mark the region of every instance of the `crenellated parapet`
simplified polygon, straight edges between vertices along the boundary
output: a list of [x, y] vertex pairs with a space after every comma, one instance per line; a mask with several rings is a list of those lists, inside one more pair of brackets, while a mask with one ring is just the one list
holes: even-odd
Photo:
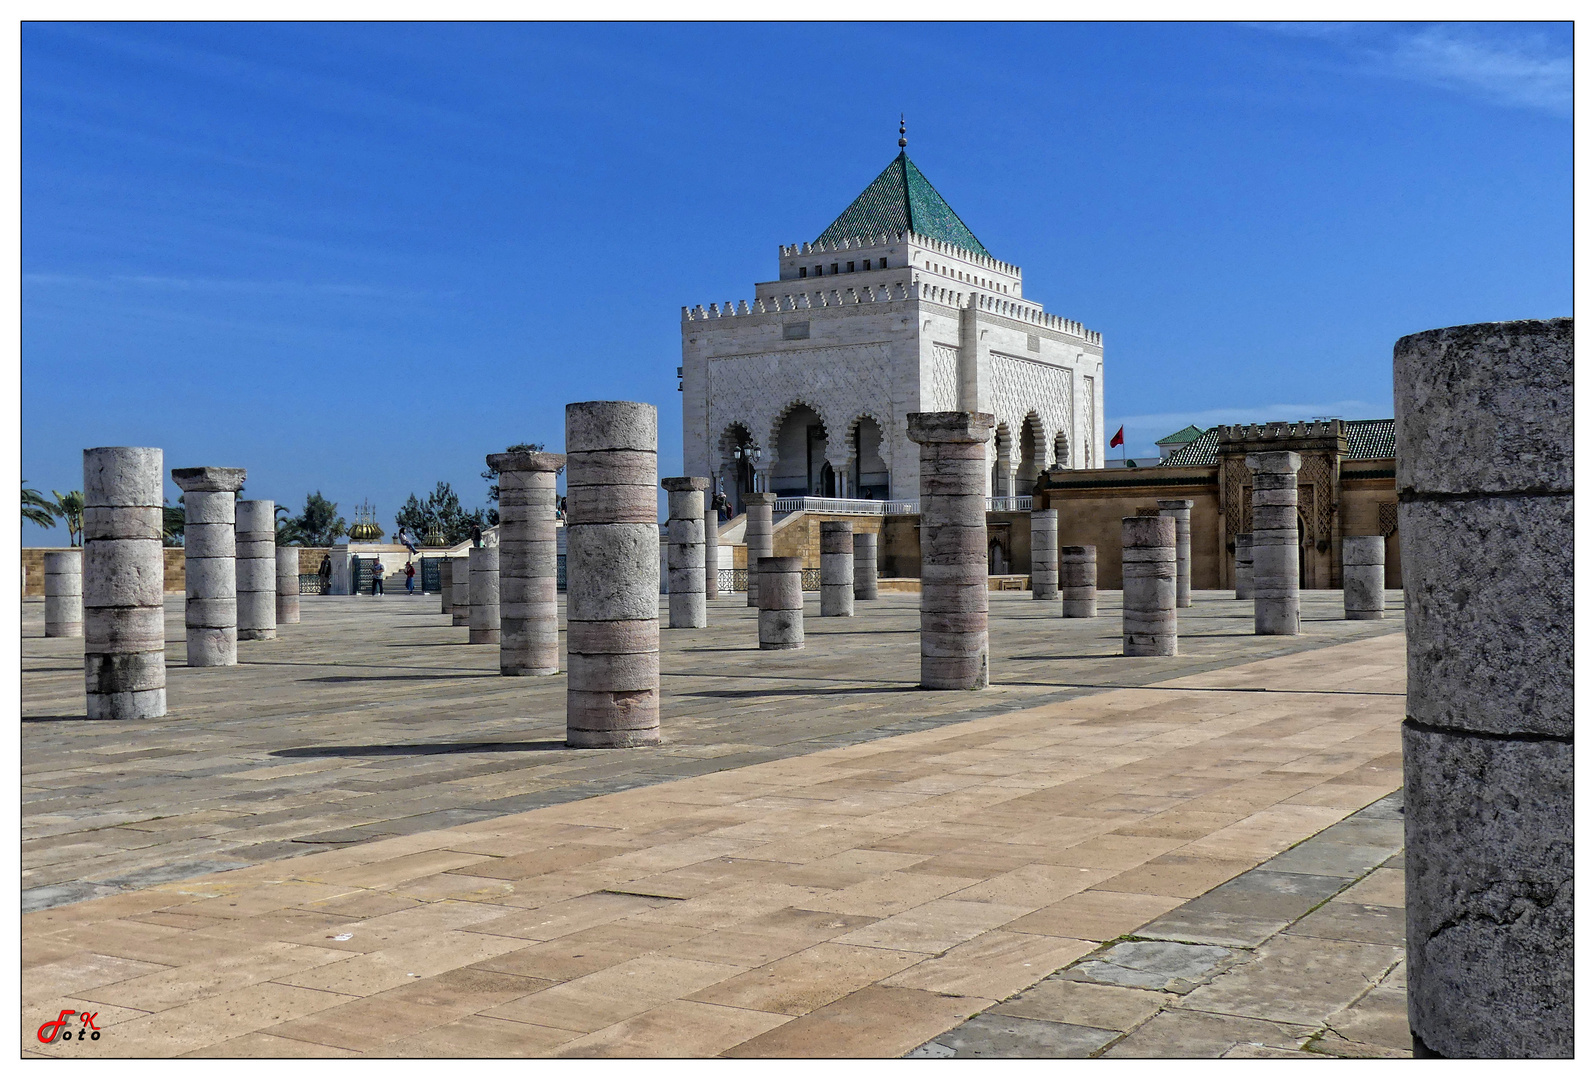
[[779, 246], [779, 254], [782, 258], [861, 251], [899, 243], [906, 243], [998, 273], [1018, 277], [1022, 270], [1016, 265], [921, 234], [910, 231], [899, 233], [881, 233], [876, 235], [844, 238], [838, 241], [805, 243]]
[[1344, 422], [1338, 418], [1319, 421], [1300, 421], [1296, 422], [1276, 421], [1261, 424], [1218, 426], [1218, 438], [1221, 443], [1245, 443], [1262, 441], [1336, 439], [1344, 434]]

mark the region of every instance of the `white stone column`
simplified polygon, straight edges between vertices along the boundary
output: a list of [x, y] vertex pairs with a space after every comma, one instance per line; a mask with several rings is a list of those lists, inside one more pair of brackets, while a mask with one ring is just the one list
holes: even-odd
[[500, 607], [499, 551], [497, 547], [471, 548], [468, 553], [469, 593], [468, 644], [498, 644], [500, 640]]
[[186, 648], [188, 667], [236, 666], [238, 630], [235, 517], [236, 496], [247, 478], [244, 468], [197, 467], [172, 470], [172, 479], [182, 491], [185, 511], [184, 542]]
[[990, 413], [935, 412], [908, 414], [908, 437], [920, 445], [921, 572], [921, 686], [926, 689], [980, 689], [989, 685], [987, 535], [985, 511], [986, 447], [996, 420]]
[[822, 522], [820, 526], [821, 617], [851, 617], [854, 613], [854, 536], [852, 522]]
[[1061, 615], [1065, 618], [1094, 618], [1097, 614], [1097, 548], [1093, 545], [1063, 546], [1060, 551], [1060, 581]]
[[1342, 576], [1345, 619], [1350, 620], [1381, 620], [1384, 616], [1385, 545], [1383, 536], [1349, 536], [1342, 539]]
[[719, 511], [712, 505], [714, 487], [711, 480], [711, 487], [704, 497], [706, 502], [704, 518], [705, 540], [704, 549], [705, 571], [704, 594], [706, 600], [715, 600], [719, 598]]
[[1300, 634], [1299, 590], [1300, 574], [1297, 514], [1297, 477], [1301, 456], [1287, 450], [1246, 455], [1246, 466], [1253, 471], [1253, 554], [1255, 634], [1292, 636]]
[[239, 640], [267, 640], [276, 638], [276, 554], [275, 505], [273, 500], [245, 500], [236, 503], [237, 636]]
[[1158, 499], [1159, 515], [1173, 518], [1176, 524], [1176, 549], [1177, 581], [1176, 606], [1182, 608], [1192, 606], [1191, 589], [1191, 512], [1195, 501], [1182, 499]]
[[1574, 444], [1574, 348], [1572, 319], [1457, 326], [1413, 335], [1396, 342], [1394, 370], [1398, 506], [1407, 635], [1407, 716], [1403, 726], [1408, 1014], [1417, 1055], [1481, 1058], [1572, 1058], [1574, 1051]]
[[768, 492], [745, 492], [744, 501], [746, 516], [744, 535], [747, 564], [747, 607], [758, 607], [758, 560], [773, 555], [773, 504], [775, 496]]
[[1059, 592], [1058, 571], [1059, 567], [1058, 512], [1054, 509], [1032, 511], [1030, 516], [1031, 530], [1031, 584], [1032, 598], [1036, 600], [1058, 599]]
[[163, 527], [163, 456], [160, 448], [106, 447], [84, 450], [83, 589], [85, 672], [88, 719], [116, 720], [157, 718], [166, 714]]
[[507, 676], [557, 674], [561, 666], [558, 632], [556, 481], [565, 464], [565, 455], [518, 451], [489, 455], [486, 463], [499, 470], [500, 493], [499, 560], [500, 616], [500, 673]]
[[299, 546], [279, 545], [276, 550], [276, 621], [279, 626], [286, 624], [296, 624], [301, 621], [300, 602], [300, 555], [302, 550]]
[[707, 477], [670, 477], [660, 481], [667, 494], [668, 518], [668, 594], [669, 628], [697, 628], [707, 626], [706, 590], [704, 493], [711, 485]]
[[1123, 583], [1123, 647], [1125, 657], [1177, 655], [1177, 523], [1172, 516], [1126, 517], [1122, 519]]
[[44, 557], [45, 622], [44, 636], [79, 638], [84, 637], [82, 574], [82, 551], [78, 549], [56, 552], [47, 552]]
[[805, 643], [801, 559], [794, 557], [764, 557], [759, 560], [760, 582], [760, 605], [758, 617], [759, 646], [761, 650], [789, 650], [803, 648]]
[[1253, 538], [1251, 533], [1236, 534], [1234, 539], [1235, 549], [1235, 599], [1240, 600], [1254, 598]]
[[878, 598], [878, 533], [862, 531], [854, 533], [853, 542], [853, 594], [855, 600], [874, 600]]
[[[453, 577], [452, 568], [455, 560], [445, 556], [439, 558], [440, 602], [440, 615], [452, 615], [453, 599]], [[502, 482], [501, 484], [501, 501], [502, 499]]]
[[566, 406], [567, 525], [567, 744], [573, 747], [631, 747], [659, 743], [659, 621], [660, 569], [657, 500], [657, 412], [653, 405], [616, 401], [574, 403]]
[[470, 573], [469, 552], [468, 548], [465, 556], [455, 559], [451, 578], [450, 599], [451, 625], [469, 627], [470, 601]]

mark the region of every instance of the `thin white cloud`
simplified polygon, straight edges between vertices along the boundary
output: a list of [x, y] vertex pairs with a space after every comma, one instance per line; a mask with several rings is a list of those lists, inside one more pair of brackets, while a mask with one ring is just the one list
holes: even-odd
[[1461, 93], [1500, 105], [1532, 109], [1565, 116], [1571, 114], [1573, 65], [1570, 41], [1562, 41], [1549, 27], [1522, 23], [1293, 23], [1289, 24], [1260, 24], [1260, 28], [1285, 36], [1318, 41], [1340, 52], [1353, 70], [1369, 76], [1400, 79]]

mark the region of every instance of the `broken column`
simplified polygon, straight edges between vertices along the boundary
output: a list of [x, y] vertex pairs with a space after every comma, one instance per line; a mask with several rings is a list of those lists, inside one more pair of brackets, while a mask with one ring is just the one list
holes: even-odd
[[454, 560], [450, 591], [450, 606], [451, 624], [455, 626], [469, 626], [470, 600], [470, 571], [469, 552], [473, 549], [467, 548], [465, 557]]
[[271, 500], [244, 500], [236, 503], [237, 636], [239, 640], [267, 640], [276, 638], [276, 558], [275, 503]]
[[767, 492], [748, 492], [743, 495], [746, 516], [744, 534], [747, 568], [747, 607], [758, 607], [758, 563], [761, 558], [770, 557], [773, 553], [773, 526], [772, 522], [774, 495]]
[[[454, 560], [443, 556], [439, 561], [440, 603], [440, 615], [452, 615], [452, 568]], [[502, 483], [501, 485], [501, 499], [502, 497]]]
[[874, 600], [878, 598], [878, 566], [877, 562], [878, 534], [873, 532], [856, 532], [853, 539], [853, 594], [855, 600]]
[[1059, 594], [1058, 573], [1059, 562], [1058, 527], [1058, 512], [1055, 508], [1031, 512], [1031, 582], [1032, 600], [1057, 599]]
[[921, 687], [928, 689], [979, 689], [989, 685], [987, 538], [985, 514], [986, 449], [994, 424], [993, 414], [951, 411], [908, 414], [908, 436], [920, 446], [921, 570]]
[[276, 621], [278, 625], [300, 623], [300, 548], [296, 546], [279, 545], [276, 550]]
[[184, 518], [185, 615], [187, 667], [233, 666], [237, 664], [238, 615], [237, 545], [235, 514], [236, 494], [247, 480], [244, 468], [198, 467], [171, 470], [173, 481], [183, 492]]
[[1342, 576], [1345, 619], [1350, 620], [1378, 620], [1384, 618], [1385, 544], [1383, 536], [1349, 536], [1342, 539]]
[[1095, 545], [1063, 546], [1060, 551], [1060, 579], [1061, 615], [1065, 618], [1095, 618], [1097, 613], [1097, 555]]
[[1123, 648], [1125, 656], [1177, 656], [1177, 520], [1171, 515], [1127, 517], [1122, 519], [1123, 597]]
[[107, 447], [84, 450], [83, 580], [84, 656], [88, 719], [154, 719], [166, 714], [163, 533], [163, 454], [159, 448]]
[[854, 535], [852, 522], [821, 522], [820, 527], [821, 617], [851, 617], [854, 613]]
[[80, 549], [56, 552], [47, 552], [44, 557], [45, 618], [44, 637], [83, 637], [82, 553]]
[[1254, 594], [1254, 573], [1252, 536], [1249, 532], [1234, 536], [1235, 552], [1235, 574], [1234, 578], [1235, 590], [1235, 600], [1252, 599]]
[[515, 451], [487, 456], [487, 465], [498, 470], [500, 487], [499, 530], [500, 671], [505, 676], [550, 675], [560, 671], [557, 598], [557, 475], [564, 467], [565, 455], [525, 451]]
[[711, 481], [704, 477], [673, 477], [663, 479], [660, 484], [667, 492], [668, 523], [667, 531], [668, 597], [669, 623], [670, 628], [694, 628], [707, 626], [705, 546], [705, 493]]
[[1177, 576], [1176, 607], [1191, 607], [1191, 512], [1195, 501], [1180, 499], [1161, 499], [1157, 502], [1160, 516], [1172, 517], [1176, 524], [1176, 554]]
[[1574, 669], [1573, 327], [1571, 318], [1460, 326], [1404, 337], [1394, 349], [1398, 511], [1407, 629], [1407, 715], [1403, 726], [1408, 1011], [1416, 1057], [1553, 1058], [1573, 1056]]
[[1289, 450], [1248, 454], [1244, 461], [1253, 474], [1253, 523], [1252, 540], [1255, 634], [1292, 636], [1300, 634], [1299, 589], [1300, 581], [1297, 506], [1297, 476], [1301, 460], [1299, 455]]
[[469, 588], [468, 644], [498, 644], [500, 639], [500, 603], [499, 552], [498, 547], [470, 548], [468, 555]]
[[574, 747], [624, 747], [659, 743], [659, 618], [660, 572], [657, 500], [657, 411], [651, 404], [598, 400], [566, 406], [568, 679], [567, 698], [567, 745]]
[[801, 558], [795, 557], [764, 557], [759, 560], [760, 584], [760, 605], [758, 618], [759, 648], [765, 650], [790, 650], [804, 647], [802, 572]]

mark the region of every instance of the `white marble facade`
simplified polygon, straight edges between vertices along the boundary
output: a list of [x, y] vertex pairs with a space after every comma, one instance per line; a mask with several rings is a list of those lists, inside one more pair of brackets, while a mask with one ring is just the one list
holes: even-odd
[[[918, 447], [907, 439], [907, 414], [971, 407], [997, 416], [997, 435], [988, 446], [990, 495], [1028, 494], [1035, 474], [1046, 467], [1099, 468], [1104, 458], [1102, 336], [1023, 298], [1020, 268], [918, 232], [898, 232], [780, 247], [778, 280], [756, 284], [754, 299], [682, 310], [684, 465], [687, 474], [717, 476], [739, 511], [739, 493], [751, 485], [781, 494], [913, 500], [918, 494]], [[758, 447], [757, 476], [732, 456], [737, 446]]]

